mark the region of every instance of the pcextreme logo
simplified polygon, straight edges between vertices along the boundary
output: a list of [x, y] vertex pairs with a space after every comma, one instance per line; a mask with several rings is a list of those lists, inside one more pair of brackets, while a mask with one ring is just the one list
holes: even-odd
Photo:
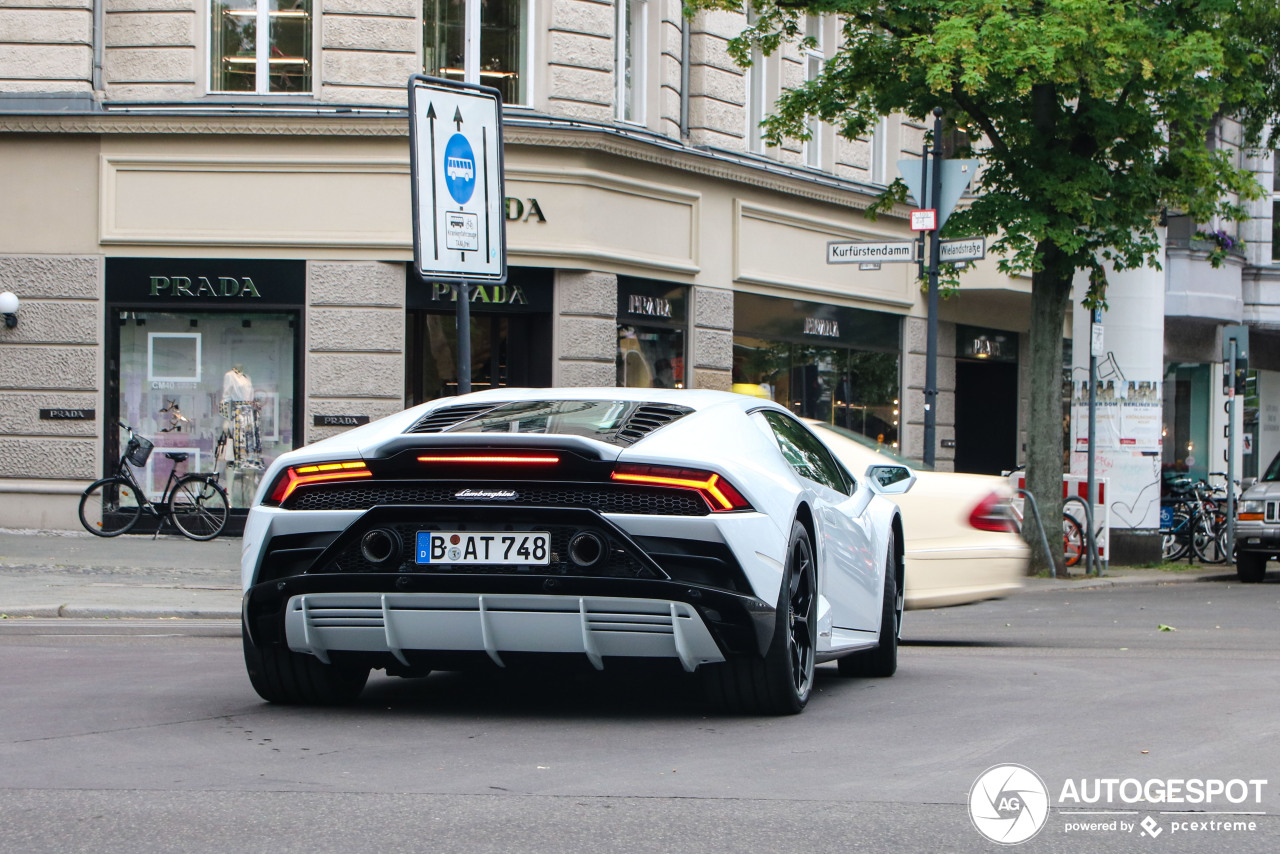
[[968, 801], [969, 815], [976, 830], [989, 840], [1006, 845], [1018, 844], [1029, 840], [1042, 830], [1047, 820], [1049, 809], [1048, 791], [1042, 779], [1033, 771], [1021, 765], [1005, 764], [991, 767], [979, 776], [971, 788]]

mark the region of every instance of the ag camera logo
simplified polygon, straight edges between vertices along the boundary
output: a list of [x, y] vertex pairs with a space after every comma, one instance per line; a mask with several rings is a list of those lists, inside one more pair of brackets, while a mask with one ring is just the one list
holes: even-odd
[[449, 193], [458, 204], [464, 204], [469, 201], [474, 193], [476, 185], [475, 175], [476, 165], [473, 149], [465, 137], [460, 133], [454, 133], [447, 142], [444, 150], [445, 166], [445, 183]]
[[1048, 791], [1043, 781], [1035, 772], [1024, 766], [1013, 764], [1004, 764], [990, 767], [976, 779], [969, 793], [968, 806], [970, 818], [976, 830], [988, 839], [999, 844], [1012, 845], [1024, 842], [1035, 836], [1045, 825], [1049, 810]]

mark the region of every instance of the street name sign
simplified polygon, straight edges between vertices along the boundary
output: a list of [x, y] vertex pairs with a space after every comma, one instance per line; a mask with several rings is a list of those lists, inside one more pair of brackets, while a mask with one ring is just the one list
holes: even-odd
[[939, 247], [939, 261], [945, 263], [985, 259], [986, 246], [985, 237], [944, 240], [940, 241]]
[[913, 262], [915, 241], [832, 241], [827, 243], [827, 264], [879, 262]]
[[496, 89], [416, 74], [409, 81], [410, 127], [415, 269], [425, 281], [467, 281], [505, 283], [507, 276], [506, 259], [501, 109], [501, 95]]

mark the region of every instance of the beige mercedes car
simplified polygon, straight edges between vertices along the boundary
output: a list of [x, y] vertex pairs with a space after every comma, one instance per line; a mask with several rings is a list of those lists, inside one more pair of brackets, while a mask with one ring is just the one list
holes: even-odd
[[898, 458], [892, 451], [855, 432], [823, 422], [806, 419], [806, 423], [815, 431], [850, 470], [863, 471], [870, 463], [892, 461], [913, 466], [919, 481], [907, 495], [895, 496], [903, 517], [905, 544], [905, 608], [918, 609], [957, 605], [1006, 596], [1022, 587], [1029, 559], [1029, 548], [1014, 529], [1008, 501], [1014, 496], [1006, 479], [994, 476], [918, 470], [917, 464]]

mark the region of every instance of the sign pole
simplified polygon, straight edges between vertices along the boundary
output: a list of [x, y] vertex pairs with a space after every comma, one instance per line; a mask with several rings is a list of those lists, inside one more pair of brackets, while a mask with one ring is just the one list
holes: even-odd
[[[1087, 491], [1091, 514], [1098, 503], [1098, 485], [1096, 479], [1096, 468], [1097, 358], [1102, 353], [1101, 338], [1102, 309], [1095, 308], [1092, 313], [1090, 338], [1087, 440], [1088, 444], [1087, 473]], [[1100, 570], [1099, 558], [1095, 551], [1086, 567], [1098, 564]], [[1085, 536], [1086, 547], [1092, 545], [1093, 541], [1091, 536]], [[1091, 546], [1096, 549], [1096, 545]]]
[[457, 338], [458, 354], [457, 358], [458, 378], [458, 395], [471, 393], [471, 371], [472, 367], [470, 317], [471, 283], [464, 280], [455, 285], [458, 303], [456, 309]]
[[1236, 375], [1238, 352], [1238, 340], [1232, 337], [1229, 341], [1229, 353], [1228, 368], [1230, 372], [1230, 385], [1228, 389], [1227, 411], [1228, 416], [1227, 475], [1227, 541], [1225, 545], [1225, 559], [1228, 564], [1234, 564], [1233, 556], [1235, 531], [1235, 496], [1234, 492], [1235, 474], [1235, 456], [1237, 423], [1236, 416]]
[[[935, 462], [937, 385], [938, 291], [940, 240], [940, 223], [936, 222], [931, 237], [930, 263], [928, 270], [928, 304], [926, 358], [924, 439], [923, 460], [926, 466], [932, 468]], [[940, 204], [942, 185], [941, 162], [942, 108], [934, 108], [935, 117], [932, 152], [932, 171], [929, 191], [929, 201], [923, 206], [938, 208]]]

